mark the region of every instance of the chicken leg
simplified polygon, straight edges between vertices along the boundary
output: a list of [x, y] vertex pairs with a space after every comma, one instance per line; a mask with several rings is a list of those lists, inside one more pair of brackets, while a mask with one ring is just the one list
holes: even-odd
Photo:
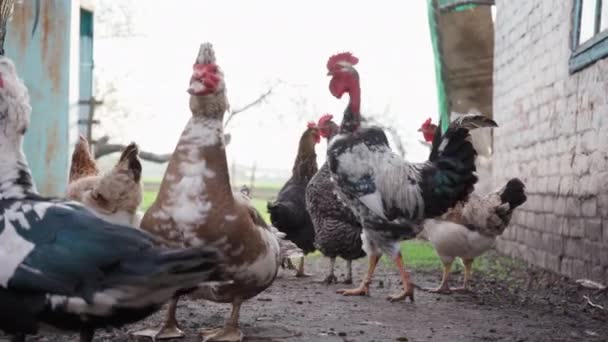
[[467, 259], [463, 258], [464, 270], [464, 275], [463, 286], [458, 288], [453, 289], [453, 291], [464, 292], [466, 292], [470, 290], [470, 280], [472, 272], [472, 269], [473, 259]]
[[337, 282], [337, 278], [334, 273], [334, 270], [336, 258], [335, 257], [328, 259], [330, 260], [329, 265], [329, 273], [325, 279], [322, 282], [328, 285]]
[[291, 270], [295, 270], [296, 269], [294, 265], [293, 264], [293, 263], [290, 258], [286, 258], [286, 268]]
[[446, 262], [443, 263], [443, 273], [441, 282], [439, 287], [435, 289], [425, 289], [429, 292], [433, 293], [446, 294], [450, 294], [451, 290], [449, 286], [449, 277], [451, 270], [453, 259], [452, 261]]
[[353, 283], [352, 272], [352, 260], [347, 260], [347, 275], [344, 281], [342, 282], [345, 284], [351, 284]]
[[178, 300], [178, 298], [173, 298], [170, 302], [167, 311], [165, 321], [163, 325], [159, 330], [151, 329], [146, 329], [130, 333], [130, 335], [137, 336], [149, 337], [152, 341], [170, 339], [181, 338], [185, 336], [183, 332], [179, 327], [176, 318], [176, 311]]
[[305, 273], [304, 270], [304, 257], [303, 255], [300, 259], [297, 272], [295, 276], [298, 277], [309, 277], [310, 275]]
[[94, 333], [94, 329], [88, 328], [90, 327], [84, 327], [86, 328], [82, 328], [80, 332], [80, 337], [79, 341], [82, 342], [91, 342], [93, 341]]
[[241, 301], [235, 301], [232, 305], [232, 310], [231, 314], [229, 318], [226, 322], [223, 327], [199, 331], [202, 338], [202, 342], [239, 342], [243, 340], [243, 334], [239, 328], [239, 319], [240, 313]]
[[336, 292], [345, 296], [354, 296], [358, 295], [361, 296], [365, 295], [369, 295], [369, 286], [371, 282], [374, 272], [381, 255], [370, 255], [368, 263], [368, 271], [365, 278], [362, 281], [358, 288], [352, 289], [341, 289]]
[[26, 336], [23, 334], [16, 334], [11, 337], [10, 342], [26, 342]]
[[414, 288], [410, 280], [410, 273], [407, 271], [405, 269], [401, 253], [399, 253], [395, 256], [394, 261], [399, 271], [402, 282], [403, 287], [403, 291], [401, 293], [387, 297], [387, 301], [388, 300], [392, 302], [409, 299], [414, 303]]

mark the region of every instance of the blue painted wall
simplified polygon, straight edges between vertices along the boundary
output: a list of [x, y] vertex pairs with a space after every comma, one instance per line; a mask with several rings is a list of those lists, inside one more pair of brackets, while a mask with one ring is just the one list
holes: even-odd
[[62, 195], [65, 191], [68, 169], [69, 145], [70, 89], [70, 51], [72, 32], [72, 4], [70, 0], [42, 0], [39, 19], [36, 31], [32, 35], [35, 13], [33, 0], [27, 0], [15, 6], [13, 17], [9, 23], [5, 46], [6, 55], [14, 61], [20, 74], [29, 89], [32, 107], [31, 124], [25, 138], [25, 151], [39, 192], [48, 195]]

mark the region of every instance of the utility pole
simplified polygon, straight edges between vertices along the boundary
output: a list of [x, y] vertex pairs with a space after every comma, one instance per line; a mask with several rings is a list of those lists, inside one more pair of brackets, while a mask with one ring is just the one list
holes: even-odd
[[88, 119], [79, 119], [78, 122], [79, 125], [84, 124], [86, 125], [85, 135], [90, 146], [93, 150], [92, 131], [92, 126], [101, 122], [94, 118], [96, 107], [105, 103], [101, 100], [97, 100], [93, 95], [90, 99], [86, 100], [80, 100], [78, 105], [88, 105], [89, 109], [88, 114]]

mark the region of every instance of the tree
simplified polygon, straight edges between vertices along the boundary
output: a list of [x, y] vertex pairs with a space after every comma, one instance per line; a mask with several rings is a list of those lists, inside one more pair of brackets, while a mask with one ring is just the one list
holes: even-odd
[[[94, 151], [94, 155], [96, 159], [103, 157], [103, 156], [122, 151], [127, 146], [123, 144], [110, 144], [110, 135], [105, 135], [100, 138], [92, 141], [95, 146]], [[271, 86], [254, 100], [245, 105], [234, 110], [230, 110], [229, 113], [224, 122], [224, 128], [238, 115], [267, 101], [268, 97], [270, 97], [279, 83]], [[144, 160], [157, 163], [162, 163], [166, 162], [170, 159], [171, 155], [170, 153], [162, 154], [146, 151], [140, 151], [140, 157]], [[225, 145], [229, 144], [230, 140], [230, 132], [225, 135]], [[112, 105], [119, 105], [115, 102], [108, 102]], [[103, 107], [109, 105], [104, 101]], [[114, 93], [111, 90], [109, 94]]]
[[[90, 135], [90, 143], [94, 151], [95, 158], [100, 158], [107, 155], [122, 151], [127, 146], [120, 143], [110, 143], [116, 131], [120, 129], [121, 124], [128, 118], [132, 118], [132, 111], [124, 105], [125, 101], [120, 98], [116, 79], [108, 79], [106, 74], [100, 74], [99, 70], [94, 75], [94, 83], [95, 95], [91, 102], [91, 113], [87, 124], [90, 132], [102, 130], [101, 137], [94, 140], [94, 134]], [[133, 0], [124, 0], [120, 1], [110, 0], [98, 0], [96, 15], [96, 39], [117, 38], [128, 38], [143, 35], [134, 18], [137, 3]], [[253, 100], [245, 105], [229, 111], [224, 124], [225, 129], [236, 116], [267, 101], [282, 81], [277, 81]], [[167, 162], [170, 158], [171, 154], [166, 153], [162, 154], [149, 151], [141, 151], [140, 155], [143, 160], [159, 163]], [[230, 134], [226, 133], [225, 138], [226, 145], [230, 142]]]

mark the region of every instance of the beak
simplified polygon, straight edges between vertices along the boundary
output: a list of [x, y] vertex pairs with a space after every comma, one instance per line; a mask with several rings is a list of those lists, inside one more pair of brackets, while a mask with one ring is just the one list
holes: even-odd
[[422, 128], [420, 128], [416, 131], [421, 132], [422, 132]]
[[333, 74], [333, 72], [329, 71], [328, 70], [327, 76], [332, 76]]

